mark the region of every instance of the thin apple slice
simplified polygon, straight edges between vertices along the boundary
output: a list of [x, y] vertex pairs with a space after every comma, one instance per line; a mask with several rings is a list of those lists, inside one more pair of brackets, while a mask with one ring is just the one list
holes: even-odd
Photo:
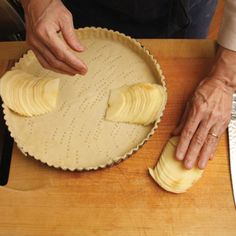
[[59, 79], [51, 78], [43, 78], [37, 77], [33, 75], [18, 69], [13, 70], [9, 71], [1, 78], [0, 83], [0, 94], [5, 104], [12, 110], [20, 115], [27, 116], [34, 116], [43, 114], [50, 111], [55, 108], [59, 91]]
[[184, 192], [191, 188], [194, 183], [202, 176], [203, 170], [201, 170], [195, 166], [189, 170], [184, 167], [182, 161], [178, 161], [175, 157], [175, 153], [177, 144], [179, 139], [178, 137], [172, 137], [167, 143], [155, 168], [153, 169], [149, 168], [149, 173], [158, 184], [163, 188], [168, 191], [175, 193], [179, 193]]
[[123, 122], [139, 124], [144, 125], [148, 125], [156, 120], [160, 114], [163, 109], [166, 102], [166, 93], [162, 86], [156, 84], [144, 83], [134, 84], [129, 86], [125, 86], [112, 90], [109, 98], [108, 105], [105, 118], [111, 121]]

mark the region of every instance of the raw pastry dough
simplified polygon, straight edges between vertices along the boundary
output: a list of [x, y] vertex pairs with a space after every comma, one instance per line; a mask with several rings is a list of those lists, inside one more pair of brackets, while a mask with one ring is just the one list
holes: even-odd
[[10, 132], [15, 141], [22, 152], [40, 161], [56, 168], [60, 167], [64, 170], [94, 170], [107, 167], [126, 159], [139, 149], [154, 133], [161, 119], [164, 108], [153, 125], [147, 126], [113, 122], [109, 122], [104, 119], [104, 115], [106, 111], [110, 90], [114, 88], [118, 88], [128, 84], [134, 84], [144, 82], [154, 84], [159, 84], [166, 92], [165, 80], [161, 68], [153, 56], [135, 40], [120, 33], [105, 29], [97, 28], [83, 28], [74, 31], [81, 42], [87, 49], [83, 52], [79, 54], [79, 58], [87, 64], [89, 69], [87, 74], [84, 76], [79, 75], [71, 76], [50, 71], [42, 68], [35, 55], [31, 50], [26, 53], [12, 69], [19, 69], [36, 77], [45, 78], [60, 78], [60, 91], [58, 95], [56, 107], [53, 111], [40, 116], [27, 117], [19, 115], [3, 104], [4, 112], [4, 116]]

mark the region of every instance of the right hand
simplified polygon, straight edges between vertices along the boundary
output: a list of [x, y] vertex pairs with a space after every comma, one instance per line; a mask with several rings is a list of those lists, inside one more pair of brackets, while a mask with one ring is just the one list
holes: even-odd
[[[26, 30], [27, 34], [26, 39], [31, 48], [34, 52], [40, 63], [45, 68], [57, 72], [72, 75], [78, 74], [84, 75], [87, 71], [87, 67], [80, 59], [76, 57], [73, 51], [82, 52], [84, 49], [78, 40], [74, 31], [73, 21], [72, 16], [68, 9], [64, 6], [61, 0], [21, 0], [25, 12]], [[64, 39], [64, 41], [59, 37], [58, 32], [61, 32]]]

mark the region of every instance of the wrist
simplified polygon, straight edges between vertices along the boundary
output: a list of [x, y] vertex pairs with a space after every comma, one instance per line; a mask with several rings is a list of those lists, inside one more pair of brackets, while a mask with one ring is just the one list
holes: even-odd
[[216, 55], [215, 62], [208, 76], [213, 79], [219, 80], [227, 87], [233, 92], [236, 91], [236, 52], [232, 51], [221, 46], [220, 45], [218, 49]]

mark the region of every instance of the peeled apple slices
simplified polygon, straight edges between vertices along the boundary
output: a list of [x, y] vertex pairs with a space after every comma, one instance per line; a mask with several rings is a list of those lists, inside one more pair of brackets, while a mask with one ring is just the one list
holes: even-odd
[[202, 175], [203, 171], [196, 167], [189, 170], [184, 167], [182, 161], [176, 160], [175, 156], [175, 152], [179, 137], [172, 137], [167, 143], [155, 168], [153, 169], [149, 168], [149, 173], [158, 184], [164, 189], [170, 192], [176, 193], [180, 193], [184, 192], [190, 188]]
[[160, 115], [166, 103], [167, 97], [166, 93], [163, 87], [159, 85], [155, 84], [147, 83], [138, 83], [130, 86], [127, 85], [111, 91], [108, 103], [108, 107], [106, 113], [106, 119], [111, 121], [124, 122], [139, 124], [144, 125], [148, 125], [154, 122]]
[[6, 106], [15, 112], [21, 115], [26, 116], [34, 116], [43, 114], [49, 112], [55, 108], [59, 89], [59, 79], [49, 78], [41, 78], [25, 72], [21, 70], [11, 70], [4, 74], [0, 81], [0, 94]]

